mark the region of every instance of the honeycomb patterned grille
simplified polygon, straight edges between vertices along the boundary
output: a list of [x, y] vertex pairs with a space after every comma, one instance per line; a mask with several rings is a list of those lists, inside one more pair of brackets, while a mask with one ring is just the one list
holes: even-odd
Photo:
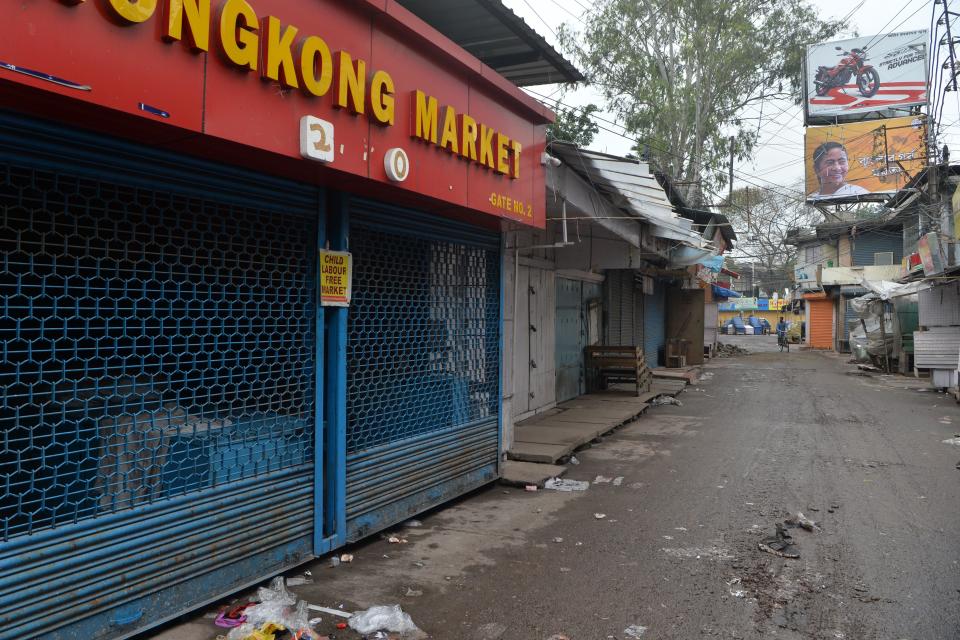
[[351, 233], [351, 250], [355, 258], [353, 298], [350, 313], [348, 349], [348, 401], [347, 452], [351, 453], [431, 432], [453, 428], [497, 416], [499, 379], [499, 252], [464, 244], [389, 233], [377, 229], [354, 226]]
[[0, 167], [0, 538], [5, 539], [311, 462], [315, 407], [314, 222], [295, 216], [6, 165]]

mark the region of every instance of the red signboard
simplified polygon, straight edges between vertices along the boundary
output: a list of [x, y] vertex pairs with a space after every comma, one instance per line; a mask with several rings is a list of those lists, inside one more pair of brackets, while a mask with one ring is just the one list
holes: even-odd
[[17, 87], [28, 86], [46, 98], [47, 112], [52, 99], [62, 102], [64, 119], [71, 120], [72, 106], [82, 102], [150, 121], [152, 131], [167, 132], [150, 140], [230, 159], [260, 154], [258, 164], [276, 172], [338, 185], [337, 175], [371, 180], [381, 186], [372, 192], [425, 197], [442, 208], [464, 208], [544, 227], [544, 169], [539, 162], [551, 113], [393, 2], [314, 0], [42, 0], [17, 5], [0, 25], [0, 91], [3, 104], [17, 108]]

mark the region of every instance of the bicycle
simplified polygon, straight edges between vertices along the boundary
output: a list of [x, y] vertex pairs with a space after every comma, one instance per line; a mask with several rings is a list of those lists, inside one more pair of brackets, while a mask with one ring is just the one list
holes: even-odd
[[790, 344], [785, 331], [777, 331], [778, 341], [778, 345], [780, 349], [780, 352], [783, 352], [785, 347], [788, 354], [790, 349]]

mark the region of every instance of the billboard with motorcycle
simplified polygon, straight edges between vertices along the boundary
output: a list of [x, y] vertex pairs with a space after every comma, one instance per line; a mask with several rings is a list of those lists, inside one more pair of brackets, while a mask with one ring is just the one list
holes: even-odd
[[805, 110], [808, 124], [823, 119], [836, 120], [848, 116], [878, 111], [899, 110], [904, 111], [910, 107], [927, 104], [927, 54], [928, 30], [920, 30], [856, 38], [812, 45], [807, 48], [805, 75]]
[[926, 137], [925, 120], [921, 117], [910, 116], [826, 126], [808, 127], [805, 133], [806, 199], [811, 202], [829, 200], [833, 202], [877, 199], [899, 190], [926, 165], [925, 141]]

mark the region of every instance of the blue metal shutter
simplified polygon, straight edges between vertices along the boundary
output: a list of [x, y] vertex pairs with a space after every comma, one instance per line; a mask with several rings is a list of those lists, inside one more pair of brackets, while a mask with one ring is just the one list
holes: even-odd
[[583, 304], [581, 300], [583, 284], [579, 281], [558, 277], [556, 284], [556, 401], [561, 402], [577, 397], [580, 393], [582, 374], [584, 363], [585, 332]]
[[852, 250], [853, 266], [874, 266], [875, 253], [893, 252], [893, 265], [899, 265], [903, 257], [903, 247], [902, 232], [898, 230], [878, 230], [861, 233], [852, 238]]
[[351, 200], [350, 249], [354, 257], [354, 295], [349, 317], [347, 365], [347, 537], [352, 541], [389, 526], [497, 478], [499, 442], [500, 247], [498, 234], [416, 212], [360, 199]]
[[638, 331], [637, 326], [639, 322], [636, 286], [634, 280], [634, 272], [630, 270], [617, 269], [607, 271], [604, 285], [607, 296], [607, 344], [617, 346], [632, 346], [636, 344]]
[[851, 322], [859, 322], [859, 317], [852, 304], [850, 298], [842, 298], [845, 305], [843, 335], [843, 339], [848, 342], [848, 349], [849, 347], [850, 326]]
[[313, 521], [313, 440], [316, 412], [315, 255], [318, 193], [315, 189], [9, 115], [0, 115], [0, 428], [4, 434], [0, 449], [0, 638], [100, 639], [126, 637], [311, 557]]
[[660, 280], [655, 280], [653, 295], [646, 295], [644, 301], [644, 347], [646, 360], [649, 367], [657, 367], [659, 361], [658, 352], [665, 347], [666, 337], [666, 310], [665, 287]]

